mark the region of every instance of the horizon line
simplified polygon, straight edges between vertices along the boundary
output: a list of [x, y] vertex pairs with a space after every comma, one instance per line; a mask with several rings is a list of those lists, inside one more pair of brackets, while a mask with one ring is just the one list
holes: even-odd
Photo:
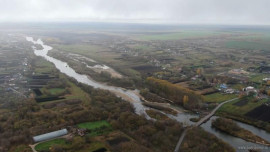
[[189, 25], [208, 26], [212, 26], [210, 25], [217, 26], [270, 26], [270, 24], [257, 24], [239, 23], [208, 23], [200, 22], [202, 23], [188, 22], [137, 22], [137, 20], [128, 20], [134, 22], [120, 21], [114, 21], [96, 20], [82, 21], [68, 20], [64, 21], [66, 20], [57, 21], [53, 20], [49, 21], [49, 20], [46, 21], [5, 21], [0, 22], [0, 25], [7, 24], [21, 23], [25, 24], [29, 24], [48, 23], [87, 23], [98, 23], [117, 24], [135, 24], [148, 25], [146, 24], [153, 25]]

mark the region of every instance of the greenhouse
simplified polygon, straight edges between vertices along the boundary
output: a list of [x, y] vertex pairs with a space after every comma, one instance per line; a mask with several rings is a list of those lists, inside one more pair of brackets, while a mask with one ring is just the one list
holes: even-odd
[[55, 138], [65, 135], [68, 133], [67, 129], [63, 129], [61, 130], [60, 130], [44, 134], [33, 137], [34, 142], [39, 142], [52, 139]]

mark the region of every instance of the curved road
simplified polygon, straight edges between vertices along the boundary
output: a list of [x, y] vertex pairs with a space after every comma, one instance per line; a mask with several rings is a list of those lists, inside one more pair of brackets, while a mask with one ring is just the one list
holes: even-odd
[[191, 126], [191, 127], [185, 129], [181, 135], [174, 151], [175, 152], [179, 152], [181, 144], [188, 130], [192, 128], [193, 127], [197, 127], [199, 126], [212, 117], [215, 113], [221, 106], [225, 104], [233, 101], [239, 98], [233, 98], [235, 99], [228, 100], [221, 103], [207, 115], [195, 124], [195, 126]]

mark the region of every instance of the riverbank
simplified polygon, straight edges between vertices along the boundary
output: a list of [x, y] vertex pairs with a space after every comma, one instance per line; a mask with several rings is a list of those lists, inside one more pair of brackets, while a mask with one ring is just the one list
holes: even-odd
[[[217, 111], [217, 115], [223, 117], [229, 118], [235, 120], [248, 124], [255, 126], [264, 130], [265, 130], [270, 133], [270, 123], [266, 121], [264, 121], [254, 118], [247, 114], [251, 112], [255, 109], [263, 105], [264, 104], [269, 102], [268, 99], [263, 99], [259, 101], [255, 102], [251, 100], [253, 98], [249, 98], [249, 100], [247, 100], [245, 105], [238, 105], [239, 102], [242, 102], [243, 99], [236, 100], [230, 103], [226, 104], [221, 108]], [[265, 111], [261, 110], [255, 114], [258, 116], [263, 115]], [[269, 115], [264, 115], [267, 116]]]
[[224, 152], [233, 152], [237, 151], [235, 150], [228, 144], [218, 138], [212, 134], [211, 134], [204, 130], [198, 127], [194, 127], [192, 128], [187, 130], [186, 135], [181, 146], [181, 151], [185, 151], [196, 152], [200, 151], [203, 152], [219, 152], [223, 151]]
[[[72, 69], [76, 69], [76, 72], [80, 74], [88, 75], [95, 81], [108, 84], [109, 85], [120, 87], [127, 89], [135, 89], [135, 85], [134, 81], [130, 79], [130, 77], [125, 76], [121, 74], [117, 71], [111, 67], [108, 66], [102, 63], [96, 61], [90, 58], [84, 57], [84, 59], [82, 55], [72, 53], [73, 56], [70, 56], [68, 52], [68, 54], [64, 52], [60, 51], [56, 49], [52, 49], [54, 50], [48, 52], [48, 56], [50, 56], [58, 60], [60, 60], [67, 63]], [[91, 60], [93, 61], [88, 61]]]
[[[95, 81], [88, 79], [86, 75], [79, 74], [75, 72], [75, 70], [68, 66], [67, 63], [61, 61], [51, 57], [47, 55], [48, 50], [53, 49], [45, 45], [45, 48], [47, 49], [41, 50], [35, 50], [35, 54], [38, 56], [42, 56], [49, 61], [55, 64], [56, 68], [60, 70], [60, 71], [68, 76], [76, 79], [77, 81], [87, 85], [89, 85], [93, 87], [98, 89], [102, 89], [110, 91], [119, 96], [120, 95], [118, 94], [126, 96], [124, 97], [129, 99], [126, 101], [129, 101], [134, 105], [136, 113], [139, 114], [145, 114], [145, 110], [143, 105], [141, 103], [140, 97], [138, 96], [136, 91], [124, 89], [123, 88], [105, 85]], [[184, 118], [188, 117], [185, 115], [183, 115]], [[185, 122], [182, 119], [181, 119], [181, 122]], [[144, 115], [147, 116], [149, 115]], [[180, 120], [180, 119], [176, 119], [179, 120]]]
[[[42, 108], [38, 108], [38, 110], [42, 110], [39, 119], [30, 119], [36, 121], [36, 123], [31, 123], [36, 127], [41, 121], [43, 126], [45, 119], [46, 121], [46, 125], [56, 127], [56, 125], [69, 126], [84, 122], [92, 122], [98, 120], [107, 120], [115, 130], [112, 133], [97, 137], [88, 136], [80, 137], [76, 136], [71, 142], [80, 150], [85, 151], [85, 150], [92, 151], [97, 150], [98, 147], [92, 145], [98, 143], [100, 148], [104, 148], [110, 151], [116, 151], [115, 149], [122, 151], [130, 151], [130, 147], [136, 151], [151, 151], [151, 149], [157, 149], [157, 151], [172, 151], [175, 143], [182, 130], [182, 125], [173, 120], [167, 119], [166, 121], [149, 121], [144, 118], [149, 118], [144, 114], [145, 110], [140, 99], [137, 95], [139, 93], [135, 90], [129, 90], [118, 87], [111, 86], [100, 83], [89, 79], [86, 75], [78, 74], [66, 63], [46, 55], [49, 48], [44, 45], [43, 50], [34, 50], [35, 55], [44, 57], [48, 61], [52, 62], [58, 70], [70, 79], [74, 80], [74, 83], [91, 97], [88, 101], [87, 105], [82, 102], [76, 105], [68, 105], [68, 108], [61, 106], [46, 111]], [[58, 116], [54, 119], [49, 121], [42, 117], [40, 117], [46, 114], [50, 115], [54, 114]], [[128, 100], [134, 107], [120, 99], [115, 96], [117, 96]], [[115, 147], [119, 144], [122, 144], [123, 143], [128, 146]], [[45, 132], [49, 131], [47, 127], [41, 130]], [[129, 141], [118, 141], [124, 138], [123, 137]], [[70, 148], [66, 151], [77, 151]], [[80, 142], [79, 147], [75, 142]], [[33, 112], [37, 113], [37, 111], [28, 111], [33, 113]], [[23, 119], [31, 118], [33, 117], [26, 117]], [[136, 114], [133, 112], [135, 107]], [[38, 106], [41, 104], [34, 103]], [[34, 130], [31, 126], [31, 131]], [[25, 136], [30, 138], [30, 135]], [[74, 106], [78, 106], [77, 107], [73, 109]], [[89, 138], [91, 142], [89, 143]], [[92, 150], [91, 148], [96, 148]]]
[[213, 121], [212, 122], [212, 126], [219, 130], [220, 130], [227, 133], [231, 135], [245, 140], [251, 142], [263, 145], [269, 146], [270, 144], [270, 142], [256, 135], [249, 131], [242, 128], [236, 124], [233, 120], [224, 118], [218, 118]]
[[49, 50], [50, 50], [54, 49], [52, 47], [44, 44], [42, 40], [38, 39], [36, 42], [32, 37], [26, 37], [27, 41], [29, 41], [35, 44], [41, 45], [43, 48], [43, 50], [37, 50], [33, 48], [35, 55], [43, 57], [48, 61], [53, 63], [58, 70], [63, 73], [70, 77], [75, 79], [79, 82], [93, 87], [97, 89], [100, 89], [107, 90], [113, 93], [117, 96], [122, 98], [129, 102], [134, 106], [136, 114], [143, 115], [148, 119], [151, 119], [147, 114], [144, 107], [141, 102], [140, 97], [138, 97], [136, 93], [135, 95], [136, 90], [129, 90], [119, 87], [112, 86], [101, 83], [98, 82], [91, 79], [89, 79], [87, 75], [80, 74], [78, 73], [65, 62], [59, 60], [47, 55]]
[[228, 118], [229, 119], [233, 119], [233, 120], [241, 122], [255, 127], [259, 128], [268, 132], [269, 134], [270, 132], [270, 127], [269, 123], [257, 120], [253, 120], [246, 118], [247, 117], [237, 115], [229, 114], [225, 112], [217, 112], [217, 114], [215, 115], [222, 117]]

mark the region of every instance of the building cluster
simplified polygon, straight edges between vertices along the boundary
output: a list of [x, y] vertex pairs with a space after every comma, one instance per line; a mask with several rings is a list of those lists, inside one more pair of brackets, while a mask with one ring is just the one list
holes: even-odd
[[87, 131], [88, 130], [84, 128], [70, 127], [72, 126], [68, 127], [69, 130], [71, 134], [75, 135], [82, 136], [86, 135]]
[[218, 88], [218, 90], [227, 94], [230, 94], [239, 93], [239, 91], [235, 89], [228, 87], [227, 84], [220, 84]]

